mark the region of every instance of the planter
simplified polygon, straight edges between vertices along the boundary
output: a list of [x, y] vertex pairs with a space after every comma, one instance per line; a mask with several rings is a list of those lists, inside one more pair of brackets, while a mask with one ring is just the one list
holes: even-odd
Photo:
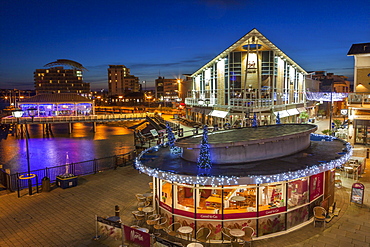
[[56, 177], [56, 180], [57, 186], [62, 187], [60, 188], [64, 189], [77, 186], [77, 180], [78, 182], [77, 178], [79, 178], [76, 176], [72, 176], [74, 177], [64, 178]]

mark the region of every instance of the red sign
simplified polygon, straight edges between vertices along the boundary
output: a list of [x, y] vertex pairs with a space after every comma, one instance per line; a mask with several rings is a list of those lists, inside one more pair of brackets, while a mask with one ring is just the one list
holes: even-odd
[[310, 201], [312, 201], [317, 198], [323, 194], [323, 179], [324, 173], [319, 173], [321, 174], [312, 175], [310, 178], [310, 186], [309, 184], [310, 190]]
[[285, 212], [286, 211], [286, 207], [285, 206], [283, 207], [279, 207], [268, 209], [269, 210], [260, 211], [258, 214], [259, 217], [263, 216], [270, 215], [282, 212]]
[[150, 247], [150, 234], [137, 229], [132, 228], [128, 226], [124, 225], [124, 234], [125, 240], [130, 242], [134, 243], [143, 247]]
[[174, 209], [174, 214], [176, 214], [187, 217], [192, 218], [194, 218], [194, 212], [184, 211], [185, 210]]
[[222, 219], [222, 215], [220, 214], [211, 214], [197, 213], [196, 216], [197, 219], [211, 219], [213, 220], [218, 219]]
[[231, 219], [248, 218], [252, 218], [257, 216], [257, 213], [255, 212], [248, 212], [246, 213], [239, 213], [225, 214], [224, 212], [224, 219]]
[[359, 204], [363, 204], [364, 192], [365, 186], [361, 183], [354, 183], [352, 186], [351, 195], [351, 200], [349, 201]]

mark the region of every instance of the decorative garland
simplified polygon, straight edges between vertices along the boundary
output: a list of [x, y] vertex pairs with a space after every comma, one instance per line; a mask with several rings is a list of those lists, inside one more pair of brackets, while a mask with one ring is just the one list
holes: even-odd
[[[319, 164], [319, 165], [308, 166], [304, 169], [294, 171], [290, 171], [278, 174], [270, 175], [252, 175], [243, 177], [233, 176], [203, 176], [199, 175], [195, 176], [178, 174], [171, 172], [145, 166], [141, 161], [141, 157], [147, 152], [152, 150], [157, 151], [159, 146], [152, 147], [145, 150], [135, 159], [135, 163], [134, 165], [137, 170], [150, 176], [169, 181], [184, 184], [193, 184], [217, 186], [227, 185], [250, 184], [258, 184], [271, 183], [296, 179], [317, 174], [326, 171], [333, 169], [340, 166], [349, 160], [353, 153], [352, 146], [347, 141], [344, 153], [339, 159], [332, 160], [328, 162]], [[334, 137], [330, 137], [326, 135], [310, 134], [316, 136], [320, 136], [323, 138], [330, 138], [337, 139]]]

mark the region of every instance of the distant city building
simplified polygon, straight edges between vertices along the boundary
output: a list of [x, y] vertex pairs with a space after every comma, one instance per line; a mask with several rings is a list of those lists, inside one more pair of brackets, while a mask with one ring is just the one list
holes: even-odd
[[167, 79], [164, 77], [157, 77], [159, 78], [155, 80], [156, 93], [156, 97], [158, 101], [169, 102], [178, 102], [179, 100], [179, 85], [184, 81], [181, 79]]
[[109, 95], [112, 96], [123, 96], [129, 93], [135, 92], [139, 92], [141, 89], [139, 82], [139, 78], [133, 75], [130, 75], [130, 69], [123, 65], [109, 65], [108, 72], [108, 85]]
[[[56, 61], [45, 65], [46, 69], [37, 69], [34, 73], [34, 82], [35, 86], [36, 94], [47, 93], [75, 93], [84, 96], [89, 96], [90, 92], [90, 83], [83, 82], [83, 70], [86, 70], [82, 65], [76, 62], [69, 60], [64, 59], [60, 59]], [[72, 67], [72, 69], [66, 69], [62, 66], [55, 66], [58, 65], [67, 65]]]
[[273, 124], [278, 115], [283, 123], [296, 122], [300, 113], [307, 111], [311, 103], [305, 101], [305, 77], [308, 73], [256, 29], [255, 28], [217, 55], [213, 59], [197, 70], [190, 76], [194, 79], [191, 94], [186, 99], [187, 117], [199, 122], [211, 125], [230, 123], [236, 126], [249, 126], [251, 118], [255, 116], [260, 124]]
[[325, 92], [332, 92], [330, 91], [341, 93], [346, 93], [350, 92], [350, 82], [348, 81], [348, 77], [341, 75], [336, 75], [333, 73], [328, 73], [325, 71], [315, 71], [310, 73], [312, 79], [320, 81], [319, 85], [320, 87], [320, 91]]
[[370, 83], [370, 43], [361, 43], [359, 44], [353, 44], [350, 49], [347, 55], [354, 57], [354, 93], [350, 93], [348, 97], [348, 117], [353, 123], [353, 131], [355, 132], [348, 134], [353, 137], [351, 143], [358, 144], [370, 144]]

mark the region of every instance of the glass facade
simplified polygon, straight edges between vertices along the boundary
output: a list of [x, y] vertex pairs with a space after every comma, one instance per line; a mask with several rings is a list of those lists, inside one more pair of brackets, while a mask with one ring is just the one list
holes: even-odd
[[308, 214], [314, 206], [318, 205], [323, 201], [324, 191], [324, 173], [320, 173], [312, 176], [293, 180], [275, 183], [232, 186], [222, 186], [216, 187], [173, 183], [156, 178], [154, 179], [154, 183], [157, 187], [156, 197], [159, 202], [160, 212], [165, 214], [169, 218], [168, 222], [178, 221], [183, 225], [190, 225], [196, 230], [204, 226], [212, 230], [211, 240], [221, 240], [222, 236], [221, 232], [222, 227], [239, 228], [246, 226], [251, 226], [255, 231], [256, 236], [262, 236], [290, 229], [306, 222], [313, 216]]

